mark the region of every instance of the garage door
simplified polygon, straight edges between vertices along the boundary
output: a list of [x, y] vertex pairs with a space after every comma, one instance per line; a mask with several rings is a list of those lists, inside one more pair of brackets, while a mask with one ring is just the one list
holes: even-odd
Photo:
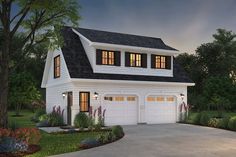
[[173, 96], [163, 96], [151, 95], [146, 98], [146, 104], [145, 108], [146, 114], [146, 122], [149, 124], [169, 123], [175, 123], [176, 121], [176, 98]]
[[128, 95], [108, 95], [104, 97], [104, 99], [103, 108], [106, 109], [105, 120], [105, 124], [108, 125], [124, 125], [137, 124], [138, 110], [137, 106], [137, 101], [138, 101], [136, 96]]

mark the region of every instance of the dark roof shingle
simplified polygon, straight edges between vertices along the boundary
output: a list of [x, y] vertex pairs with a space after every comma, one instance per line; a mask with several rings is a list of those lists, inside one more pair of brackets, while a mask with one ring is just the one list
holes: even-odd
[[91, 66], [85, 51], [80, 40], [79, 36], [74, 33], [71, 28], [67, 27], [65, 27], [62, 31], [62, 35], [64, 39], [64, 45], [62, 48], [62, 50], [69, 73], [72, 79], [73, 78], [94, 79], [118, 80], [122, 80], [143, 81], [147, 81], [168, 82], [175, 82], [192, 83], [192, 80], [188, 77], [183, 69], [174, 61], [174, 76], [172, 77], [149, 76], [143, 75], [136, 75], [116, 74], [94, 73]]
[[76, 30], [91, 41], [94, 42], [104, 43], [113, 44], [123, 45], [130, 46], [135, 46], [139, 47], [152, 48], [168, 50], [172, 50], [177, 51], [177, 50], [167, 45], [159, 38], [149, 37], [134, 35], [121, 33], [109, 32], [97, 30], [88, 29], [80, 28], [76, 28]]

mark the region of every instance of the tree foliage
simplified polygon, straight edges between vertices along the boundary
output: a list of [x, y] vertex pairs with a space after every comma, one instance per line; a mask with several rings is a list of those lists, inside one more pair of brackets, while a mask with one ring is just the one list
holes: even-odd
[[214, 40], [213, 42], [203, 44], [196, 49], [196, 54], [187, 54], [187, 53], [177, 56], [177, 60], [184, 68], [188, 73], [190, 77], [195, 83], [195, 87], [191, 87], [189, 91], [189, 102], [193, 105], [195, 109], [199, 110], [203, 110], [212, 108], [217, 109], [228, 109], [235, 110], [236, 108], [234, 100], [234, 96], [236, 95], [236, 88], [235, 84], [236, 78], [235, 73], [236, 75], [236, 35], [232, 31], [228, 31], [223, 29], [218, 29], [216, 34], [213, 34]]

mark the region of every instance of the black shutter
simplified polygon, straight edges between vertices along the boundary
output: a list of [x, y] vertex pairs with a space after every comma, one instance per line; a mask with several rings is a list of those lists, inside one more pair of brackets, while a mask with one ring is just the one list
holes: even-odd
[[155, 60], [156, 57], [157, 56], [152, 54], [151, 57], [151, 68], [156, 68], [155, 63], [156, 65], [156, 58]]
[[171, 56], [166, 56], [166, 69], [171, 69]]
[[116, 66], [120, 66], [120, 55], [121, 55], [120, 51], [116, 51], [114, 52], [115, 54], [115, 64]]
[[130, 67], [130, 53], [129, 52], [125, 52], [125, 65], [126, 67]]
[[147, 68], [147, 54], [142, 54], [141, 57], [141, 64], [143, 68]]
[[96, 52], [96, 63], [97, 65], [101, 65], [102, 63], [102, 50], [97, 49]]

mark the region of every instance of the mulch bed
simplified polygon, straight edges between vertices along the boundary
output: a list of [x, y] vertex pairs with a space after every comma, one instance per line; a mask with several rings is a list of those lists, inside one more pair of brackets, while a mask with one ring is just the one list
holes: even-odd
[[29, 145], [29, 147], [27, 151], [23, 152], [9, 153], [0, 153], [0, 157], [22, 157], [27, 155], [32, 154], [41, 150], [41, 147], [38, 145]]

